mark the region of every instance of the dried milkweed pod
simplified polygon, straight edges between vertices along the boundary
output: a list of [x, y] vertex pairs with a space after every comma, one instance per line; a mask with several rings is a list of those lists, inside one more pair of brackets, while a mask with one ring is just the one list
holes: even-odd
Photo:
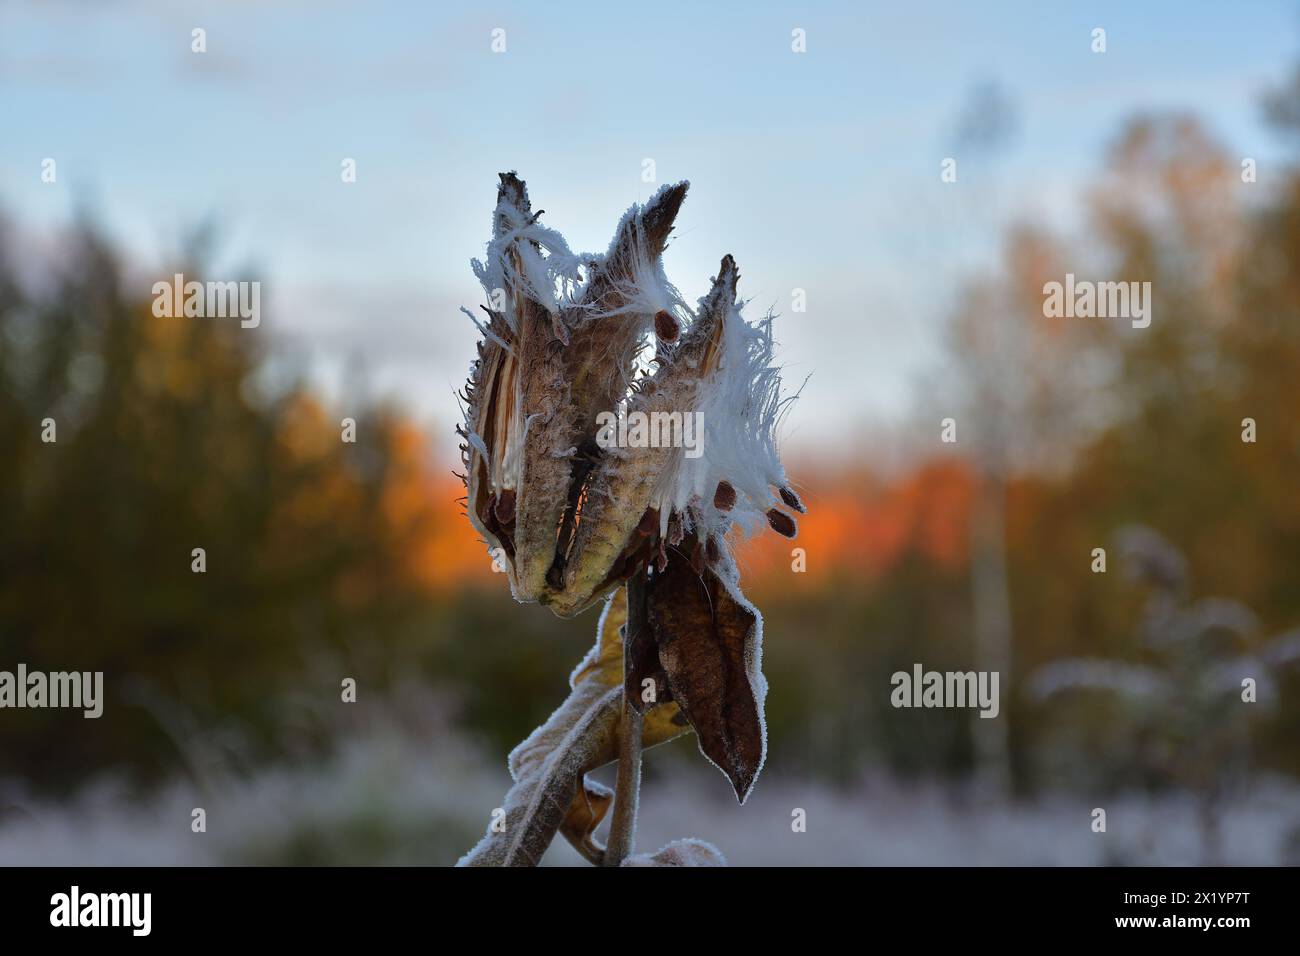
[[486, 308], [487, 322], [475, 320], [484, 336], [466, 390], [465, 455], [468, 515], [485, 539], [505, 555], [512, 589], [517, 600], [549, 602], [561, 585], [585, 489], [602, 456], [596, 442], [598, 413], [616, 407], [632, 386], [637, 356], [657, 312], [685, 307], [663, 277], [660, 257], [687, 185], [665, 187], [644, 207], [625, 214], [606, 256], [575, 256], [559, 234], [538, 224], [523, 183], [512, 173], [502, 175], [486, 259], [473, 265], [488, 297], [502, 309]]
[[[558, 830], [593, 862], [620, 863], [629, 853], [641, 748], [694, 729], [702, 752], [726, 774], [742, 803], [753, 787], [766, 755], [761, 615], [743, 596], [728, 541], [734, 528], [797, 534], [793, 512], [805, 511], [778, 459], [774, 433], [787, 405], [773, 359], [772, 316], [754, 324], [742, 317], [736, 263], [725, 255], [705, 297], [692, 310], [664, 274], [661, 258], [688, 184], [667, 186], [623, 216], [605, 255], [578, 255], [533, 212], [522, 180], [502, 174], [487, 255], [473, 265], [491, 304], [477, 324], [483, 336], [465, 393], [464, 454], [467, 514], [493, 553], [505, 559], [513, 595], [568, 617], [604, 600], [596, 647], [573, 676], [569, 701], [511, 755], [512, 789], [505, 804], [508, 838], [492, 830], [462, 863], [535, 863]], [[615, 757], [621, 762], [617, 798], [585, 775]], [[613, 803], [610, 846], [601, 848], [591, 836]], [[721, 854], [691, 853], [691, 859], [721, 860]]]

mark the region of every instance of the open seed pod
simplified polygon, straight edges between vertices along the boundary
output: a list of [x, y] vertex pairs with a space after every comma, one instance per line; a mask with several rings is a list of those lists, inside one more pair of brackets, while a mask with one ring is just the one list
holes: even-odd
[[[503, 173], [486, 260], [473, 265], [491, 302], [465, 396], [464, 453], [467, 513], [508, 575], [516, 599], [543, 603], [565, 617], [607, 598], [594, 649], [574, 673], [568, 700], [511, 755], [504, 828], [491, 827], [463, 865], [536, 865], [558, 831], [588, 860], [609, 865], [718, 865], [722, 854], [701, 841], [678, 841], [653, 856], [630, 857], [642, 749], [694, 729], [703, 754], [726, 775], [741, 803], [751, 792], [766, 757], [761, 614], [742, 595], [730, 543], [732, 529], [763, 526], [793, 538], [803, 503], [790, 486], [778, 457], [773, 434], [786, 404], [772, 356], [771, 316], [754, 325], [741, 316], [736, 263], [725, 255], [707, 293], [692, 311], [665, 277], [661, 257], [687, 185], [665, 186], [645, 206], [627, 211], [605, 256], [574, 255], [557, 233], [541, 225], [520, 179]], [[620, 797], [587, 775], [618, 755]], [[600, 846], [594, 834], [612, 804], [611, 842]]]
[[792, 537], [796, 525], [785, 509], [803, 510], [778, 460], [773, 433], [784, 403], [779, 397], [779, 372], [772, 364], [770, 318], [754, 326], [743, 318], [735, 293], [739, 276], [731, 256], [724, 257], [709, 292], [692, 311], [664, 274], [661, 258], [688, 184], [664, 186], [644, 205], [624, 214], [606, 255], [575, 255], [557, 232], [541, 225], [521, 179], [502, 173], [486, 258], [472, 264], [487, 294], [486, 321], [475, 320], [483, 335], [465, 394], [464, 456], [468, 515], [508, 575], [516, 600], [541, 602], [567, 617], [604, 598], [636, 569], [668, 560], [665, 552], [691, 532], [704, 562], [711, 542], [739, 523], [751, 529], [763, 522]]

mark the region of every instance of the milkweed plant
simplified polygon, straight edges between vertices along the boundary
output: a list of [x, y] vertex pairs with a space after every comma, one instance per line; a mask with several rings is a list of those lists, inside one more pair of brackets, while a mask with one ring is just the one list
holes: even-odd
[[[699, 839], [677, 840], [653, 854], [633, 854], [643, 749], [694, 731], [702, 754], [727, 776], [741, 804], [752, 791], [766, 757], [761, 615], [740, 590], [732, 543], [764, 527], [793, 538], [804, 506], [781, 466], [774, 433], [794, 396], [782, 396], [780, 369], [773, 363], [772, 315], [751, 323], [742, 314], [736, 263], [725, 255], [706, 295], [691, 309], [665, 274], [661, 258], [689, 184], [664, 186], [645, 204], [626, 211], [605, 254], [577, 254], [532, 211], [525, 183], [513, 173], [501, 174], [486, 257], [471, 264], [489, 299], [482, 319], [467, 311], [482, 335], [462, 399], [465, 511], [521, 603], [540, 603], [565, 618], [601, 604], [595, 644], [571, 675], [569, 696], [507, 759], [513, 783], [482, 839], [459, 862], [471, 866], [537, 865], [558, 831], [589, 861], [598, 865], [725, 865], [721, 852]], [[617, 761], [615, 790], [591, 778], [592, 771]], [[595, 833], [608, 814], [610, 830], [603, 846]]]

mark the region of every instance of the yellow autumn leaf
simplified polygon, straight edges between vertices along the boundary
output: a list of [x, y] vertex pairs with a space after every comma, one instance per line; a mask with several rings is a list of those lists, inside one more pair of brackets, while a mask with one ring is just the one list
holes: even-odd
[[[623, 658], [622, 629], [627, 619], [627, 587], [620, 587], [608, 600], [599, 620], [596, 643], [570, 676], [570, 686], [575, 689], [585, 681], [594, 681], [605, 687], [620, 687], [623, 682]], [[691, 730], [677, 704], [669, 701], [647, 709], [644, 715], [642, 734], [645, 749], [675, 738]]]

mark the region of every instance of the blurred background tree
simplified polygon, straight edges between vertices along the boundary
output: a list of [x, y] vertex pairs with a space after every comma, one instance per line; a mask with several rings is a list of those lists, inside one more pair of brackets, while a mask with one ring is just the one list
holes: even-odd
[[[1185, 555], [1191, 585], [1252, 609], [1262, 639], [1300, 624], [1300, 171], [1271, 169], [1266, 182], [1242, 183], [1236, 158], [1188, 116], [1147, 115], [1123, 127], [1096, 184], [1087, 233], [1068, 237], [1031, 222], [1010, 230], [999, 267], [972, 278], [952, 310], [948, 393], [972, 439], [887, 472], [863, 463], [833, 466], [813, 456], [790, 464], [811, 507], [795, 546], [806, 549], [807, 573], [792, 572], [790, 546], [760, 536], [744, 554], [742, 572], [768, 617], [765, 666], [783, 677], [768, 703], [773, 773], [805, 774], [848, 787], [873, 771], [965, 782], [981, 763], [968, 713], [894, 710], [888, 704], [889, 674], [918, 662], [942, 671], [982, 667], [981, 630], [1013, 676], [1002, 688], [1008, 774], [1020, 794], [1059, 782], [1034, 756], [1048, 746], [1096, 785], [1123, 788], [1137, 781], [1105, 703], [1079, 707], [1066, 744], [1024, 692], [1026, 676], [1059, 657], [1097, 657], [1159, 667], [1138, 639], [1144, 596], [1115, 573], [1092, 574], [1090, 554], [1130, 523], [1153, 527]], [[64, 239], [57, 265], [22, 276], [6, 254], [0, 269], [0, 666], [107, 671], [110, 697], [99, 722], [61, 711], [10, 711], [0, 727], [0, 775], [63, 794], [111, 769], [145, 782], [181, 768], [200, 778], [218, 764], [247, 766], [330, 744], [341, 678], [359, 679], [359, 711], [411, 678], [442, 700], [458, 733], [500, 752], [534, 725], [590, 641], [594, 616], [559, 622], [480, 595], [491, 565], [455, 504], [461, 486], [441, 464], [455, 444], [379, 400], [341, 409], [295, 375], [285, 350], [227, 320], [155, 319], [139, 281], [89, 223]], [[1148, 330], [1109, 320], [1045, 320], [1041, 285], [1066, 273], [1152, 282], [1154, 317]], [[1255, 723], [1257, 766], [1300, 774], [1300, 684], [1281, 675], [1276, 706]], [[175, 269], [202, 278], [202, 242]], [[1289, 94], [1273, 110], [1294, 137]], [[909, 429], [936, 435], [932, 406]], [[206, 549], [207, 573], [190, 572], [193, 548]], [[341, 441], [341, 418], [356, 419], [356, 444]], [[41, 442], [43, 418], [57, 421], [58, 443]], [[1239, 440], [1245, 417], [1259, 423], [1256, 443]]]
[[[415, 622], [428, 613], [427, 565], [446, 556], [421, 552], [455, 519], [451, 493], [432, 482], [423, 433], [386, 407], [348, 409], [357, 422], [355, 444], [342, 442], [341, 418], [300, 382], [289, 380], [236, 320], [153, 317], [147, 282], [130, 284], [104, 241], [88, 223], [66, 240], [61, 265], [23, 285], [8, 267], [0, 267], [0, 557], [0, 644], [8, 668], [104, 670], [110, 699], [99, 722], [55, 710], [14, 711], [5, 722], [3, 767], [54, 788], [111, 767], [153, 772], [183, 757], [167, 741], [178, 707], [202, 724], [231, 722], [251, 755], [266, 745], [283, 720], [280, 701], [337, 688], [345, 673], [373, 691], [387, 680], [391, 644], [417, 636]], [[176, 268], [192, 278], [204, 275], [203, 263], [191, 260]], [[206, 573], [191, 572], [194, 548], [206, 551]], [[57, 441], [43, 443], [41, 421], [55, 421]]]

